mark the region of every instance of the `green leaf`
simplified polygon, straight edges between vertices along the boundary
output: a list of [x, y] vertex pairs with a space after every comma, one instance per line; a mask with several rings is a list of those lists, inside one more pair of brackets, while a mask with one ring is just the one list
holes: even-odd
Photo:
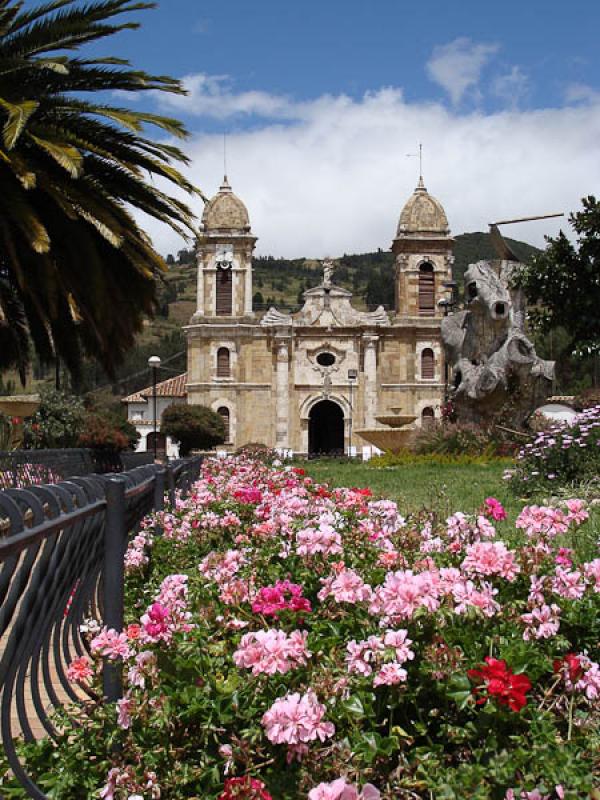
[[363, 717], [365, 713], [363, 705], [359, 697], [355, 696], [351, 696], [344, 701], [340, 704], [344, 711], [354, 717], [359, 718]]
[[78, 178], [82, 171], [83, 158], [79, 150], [70, 145], [51, 142], [36, 136], [30, 133], [30, 137], [43, 149], [64, 169], [74, 178]]
[[0, 97], [0, 104], [8, 113], [8, 119], [5, 124], [3, 130], [3, 138], [5, 146], [9, 151], [13, 148], [24, 129], [29, 119], [39, 106], [39, 102], [31, 100], [25, 101], [18, 104], [12, 104]]

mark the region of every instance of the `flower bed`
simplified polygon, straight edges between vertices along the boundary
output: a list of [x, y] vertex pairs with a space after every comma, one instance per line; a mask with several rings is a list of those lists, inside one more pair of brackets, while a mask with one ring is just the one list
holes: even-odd
[[489, 497], [474, 516], [458, 512], [446, 520], [428, 512], [404, 519], [394, 502], [372, 498], [368, 489], [334, 489], [313, 482], [300, 471], [238, 457], [207, 462], [192, 495], [173, 509], [149, 519], [126, 553], [129, 624], [125, 632], [90, 630], [91, 656], [72, 663], [69, 677], [98, 690], [102, 657], [124, 662], [126, 693], [116, 708], [92, 701], [78, 714], [79, 728], [67, 728], [56, 748], [47, 742], [28, 754], [40, 781], [60, 799], [97, 797], [116, 800], [148, 798], [367, 800], [405, 798], [574, 798], [590, 796], [599, 743], [600, 685], [599, 649], [600, 563], [597, 545], [586, 531], [588, 513], [583, 503], [572, 499], [559, 508], [529, 506], [511, 523], [499, 503]]
[[515, 491], [522, 495], [528, 495], [538, 491], [554, 492], [562, 487], [572, 487], [578, 484], [598, 478], [600, 471], [600, 406], [594, 406], [585, 410], [568, 422], [559, 422], [538, 432], [533, 440], [521, 448], [517, 456], [517, 467], [513, 470], [508, 470], [506, 475]]

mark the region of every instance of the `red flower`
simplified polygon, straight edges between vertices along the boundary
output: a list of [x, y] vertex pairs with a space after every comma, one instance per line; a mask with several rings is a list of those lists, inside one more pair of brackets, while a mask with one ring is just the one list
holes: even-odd
[[566, 678], [568, 678], [571, 683], [575, 683], [578, 679], [582, 675], [583, 671], [579, 657], [572, 653], [567, 653], [562, 659], [558, 659], [553, 662], [553, 669], [555, 673], [563, 672]]
[[496, 697], [499, 704], [508, 706], [512, 710], [518, 712], [527, 704], [526, 692], [533, 686], [527, 676], [514, 674], [508, 667], [505, 661], [486, 656], [485, 660], [486, 664], [477, 669], [468, 670], [467, 674], [470, 679], [478, 682], [478, 686], [473, 689], [473, 694], [480, 695], [477, 700], [478, 705], [484, 703], [491, 697]]
[[12, 425], [18, 425], [22, 424], [23, 420], [22, 418], [15, 416], [16, 417], [12, 417], [11, 420]]
[[217, 800], [234, 800], [237, 798], [240, 800], [272, 800], [271, 796], [265, 789], [265, 785], [262, 781], [248, 776], [240, 778], [231, 778], [226, 780], [224, 786], [224, 790]]
[[303, 476], [306, 474], [304, 469], [298, 467], [294, 467], [292, 470], [292, 472], [298, 476]]

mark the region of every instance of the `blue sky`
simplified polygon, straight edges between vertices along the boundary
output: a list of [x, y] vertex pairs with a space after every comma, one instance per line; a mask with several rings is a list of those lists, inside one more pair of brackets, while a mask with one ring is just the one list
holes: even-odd
[[[183, 78], [190, 92], [188, 98], [142, 96], [131, 101], [184, 119], [192, 135], [185, 147], [192, 160], [190, 175], [209, 196], [217, 189], [223, 172], [222, 133], [228, 132], [228, 173], [235, 191], [246, 201], [262, 254], [317, 257], [389, 247], [400, 210], [414, 187], [418, 173], [415, 160], [405, 158], [424, 142], [426, 186], [444, 203], [454, 233], [485, 229], [488, 222], [502, 218], [574, 210], [584, 194], [597, 193], [600, 180], [600, 67], [597, 38], [600, 27], [600, 4], [594, 0], [505, 0], [498, 2], [463, 0], [302, 0], [228, 0], [162, 0], [156, 10], [133, 14], [143, 26], [96, 47], [96, 51], [129, 57], [137, 67]], [[506, 233], [540, 244], [562, 224], [549, 222], [511, 228]], [[175, 251], [181, 244], [164, 228], [143, 220], [161, 252]]]
[[[143, 21], [143, 33], [123, 33], [119, 45], [134, 61], [156, 71], [179, 75], [203, 72], [214, 75], [229, 75], [237, 91], [260, 90], [293, 96], [296, 100], [309, 99], [328, 93], [355, 96], [386, 86], [402, 86], [408, 100], [439, 100], [445, 93], [428, 75], [425, 68], [435, 48], [461, 38], [497, 48], [491, 63], [483, 69], [483, 80], [490, 82], [518, 67], [528, 79], [528, 90], [521, 103], [535, 107], [555, 106], [563, 103], [565, 90], [572, 84], [598, 85], [598, 32], [600, 28], [600, 4], [589, 0], [572, 0], [569, 4], [552, 0], [505, 0], [498, 2], [463, 0], [344, 0], [277, 0], [231, 0], [224, 2], [196, 0], [162, 0], [157, 10], [136, 15]], [[479, 105], [489, 109], [498, 108], [505, 99], [490, 93], [479, 99]], [[466, 94], [463, 108], [476, 103], [478, 99]]]

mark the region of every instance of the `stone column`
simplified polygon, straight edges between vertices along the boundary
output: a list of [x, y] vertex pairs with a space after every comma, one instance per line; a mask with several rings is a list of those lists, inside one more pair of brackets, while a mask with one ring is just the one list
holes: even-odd
[[205, 311], [204, 306], [204, 263], [202, 254], [198, 252], [196, 253], [197, 275], [197, 305], [196, 314], [200, 315], [204, 315]]
[[244, 313], [247, 315], [251, 315], [253, 310], [252, 303], [253, 286], [252, 285], [252, 251], [247, 251], [245, 254], [245, 286], [244, 309]]
[[289, 348], [288, 341], [280, 341], [276, 343], [276, 419], [276, 447], [288, 447], [289, 437]]
[[371, 428], [375, 426], [375, 418], [377, 399], [377, 342], [379, 337], [375, 335], [363, 334], [364, 358], [364, 374], [365, 378], [364, 387], [364, 419], [366, 428]]

